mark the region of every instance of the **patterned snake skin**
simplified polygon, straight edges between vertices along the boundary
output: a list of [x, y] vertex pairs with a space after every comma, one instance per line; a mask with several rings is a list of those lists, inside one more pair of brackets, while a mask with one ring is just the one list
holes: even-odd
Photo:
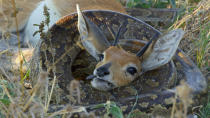
[[[136, 107], [132, 110], [147, 111], [145, 112], [152, 110], [155, 106], [170, 107], [172, 103], [172, 99], [174, 96], [175, 87], [179, 84], [180, 80], [185, 80], [192, 89], [196, 96], [206, 90], [206, 81], [200, 71], [192, 61], [179, 49], [177, 51], [174, 59], [167, 64], [158, 69], [147, 72], [138, 78], [134, 82], [127, 86], [115, 89], [108, 92], [104, 92], [96, 90], [91, 87], [89, 82], [84, 80], [84, 78], [92, 73], [96, 64], [96, 60], [92, 57], [80, 46], [79, 39], [79, 34], [77, 28], [77, 14], [73, 14], [66, 16], [61, 19], [49, 29], [50, 38], [41, 39], [43, 40], [39, 48], [40, 50], [36, 52], [40, 55], [41, 69], [51, 71], [49, 76], [53, 78], [53, 69], [57, 78], [59, 87], [62, 91], [60, 94], [60, 104], [65, 104], [69, 103], [75, 105], [86, 106], [88, 111], [96, 110], [101, 115], [104, 113], [105, 109], [95, 109], [94, 105], [104, 103], [108, 100], [113, 101], [122, 108], [124, 114], [128, 114], [137, 100]], [[83, 13], [100, 28], [101, 28], [110, 42], [112, 42], [115, 34], [122, 23], [128, 20], [127, 29], [120, 37], [120, 43], [121, 47], [126, 49], [127, 51], [136, 52], [149, 40], [156, 34], [161, 35], [160, 32], [142, 21], [133, 17], [123, 14], [111, 11], [90, 10]], [[68, 99], [69, 91], [69, 83], [74, 79], [80, 79], [80, 94], [81, 100], [79, 104], [77, 101], [77, 97], [72, 97], [72, 99]], [[49, 70], [49, 67], [55, 67], [51, 70]]]

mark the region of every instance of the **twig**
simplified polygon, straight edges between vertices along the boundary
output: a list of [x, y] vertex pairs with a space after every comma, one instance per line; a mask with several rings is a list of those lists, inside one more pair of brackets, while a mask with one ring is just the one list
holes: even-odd
[[55, 84], [56, 79], [56, 75], [54, 75], [53, 83], [52, 86], [49, 98], [48, 99], [47, 106], [45, 108], [45, 112], [49, 111], [48, 110], [48, 109], [52, 95]]
[[[18, 28], [19, 30], [18, 25], [17, 13], [15, 0], [10, 1], [12, 2], [12, 4], [14, 12], [15, 21], [16, 27], [17, 36], [18, 42], [18, 50], [19, 54], [17, 55], [21, 55], [20, 41], [20, 34]], [[20, 60], [20, 77], [22, 80], [23, 76], [22, 67], [22, 63], [21, 59], [18, 60]], [[18, 57], [20, 58], [20, 56]]]

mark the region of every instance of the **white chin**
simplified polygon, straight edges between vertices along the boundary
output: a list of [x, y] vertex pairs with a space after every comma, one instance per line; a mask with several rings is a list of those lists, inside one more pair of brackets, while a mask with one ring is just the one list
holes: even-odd
[[110, 82], [102, 80], [102, 79], [95, 77], [97, 78], [94, 78], [91, 82], [92, 87], [94, 87], [96, 89], [103, 91], [107, 91], [112, 89], [115, 88], [114, 85], [110, 84]]

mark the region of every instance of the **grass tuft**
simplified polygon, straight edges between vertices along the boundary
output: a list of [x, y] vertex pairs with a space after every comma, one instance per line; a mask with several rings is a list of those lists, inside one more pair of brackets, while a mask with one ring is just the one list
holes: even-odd
[[198, 47], [197, 52], [197, 57], [196, 55], [197, 63], [198, 67], [201, 68], [205, 65], [207, 67], [209, 67], [208, 58], [209, 60], [210, 55], [207, 55], [209, 50], [210, 50], [210, 20], [206, 25], [202, 25], [200, 28], [200, 37], [198, 41], [197, 42]]

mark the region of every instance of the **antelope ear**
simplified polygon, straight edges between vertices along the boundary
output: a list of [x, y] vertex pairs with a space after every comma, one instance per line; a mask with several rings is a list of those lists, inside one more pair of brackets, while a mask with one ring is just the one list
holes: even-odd
[[169, 32], [168, 34], [164, 35], [157, 40], [153, 46], [152, 49], [151, 53], [144, 59], [142, 63], [142, 67], [143, 71], [146, 71], [155, 69], [169, 62], [174, 55], [182, 38], [184, 34], [184, 31], [181, 29], [177, 29]]
[[78, 20], [78, 29], [79, 31], [82, 44], [87, 51], [97, 60], [101, 59], [100, 58], [99, 55], [103, 53], [110, 45], [110, 44], [103, 33], [100, 29], [99, 27], [98, 27], [85, 16], [82, 13], [79, 8], [79, 6], [77, 3], [76, 8], [77, 6]]

